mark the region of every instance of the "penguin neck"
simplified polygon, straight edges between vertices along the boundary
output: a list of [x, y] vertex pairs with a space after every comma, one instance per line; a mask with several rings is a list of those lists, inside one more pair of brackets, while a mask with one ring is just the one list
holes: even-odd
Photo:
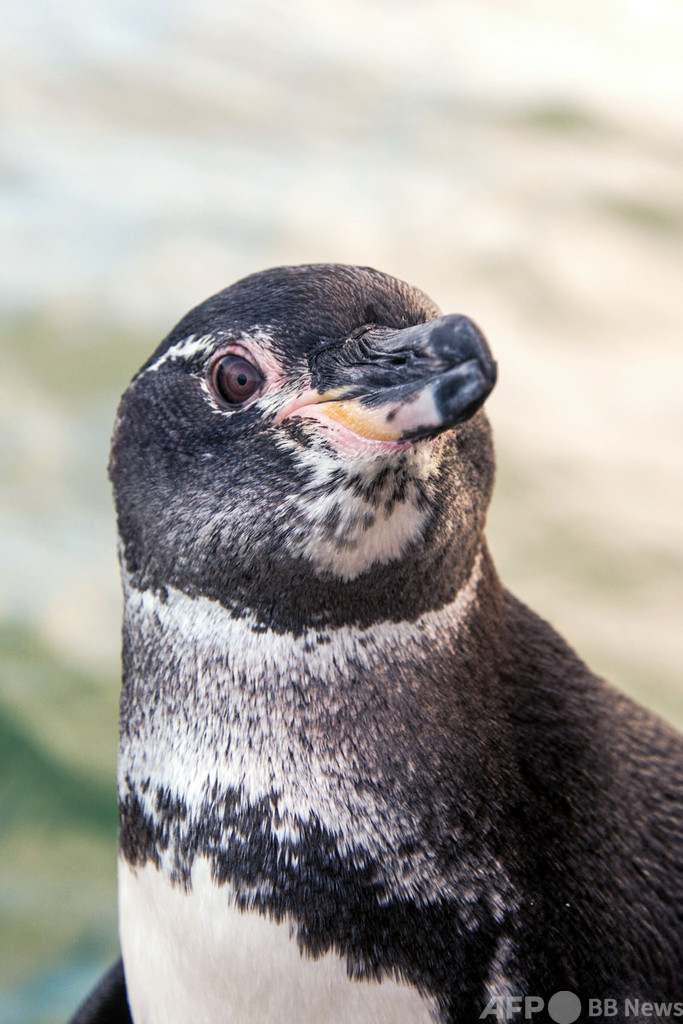
[[186, 587], [180, 579], [178, 589], [193, 596], [202, 596], [220, 604], [237, 618], [254, 618], [263, 631], [303, 637], [312, 632], [336, 632], [348, 627], [365, 631], [387, 623], [415, 623], [425, 615], [454, 605], [484, 570], [494, 574], [483, 537], [463, 535], [451, 522], [435, 520], [401, 558], [377, 560], [362, 572], [348, 576], [342, 575], [346, 564], [341, 557], [335, 572], [317, 567], [314, 561], [279, 550], [250, 563], [248, 570], [238, 567], [221, 576], [207, 576], [198, 587], [194, 582]]
[[[347, 622], [332, 626], [327, 623], [289, 630], [269, 628], [251, 606], [229, 607], [207, 595], [188, 593], [172, 586], [138, 589], [124, 569], [123, 696], [134, 692], [140, 707], [165, 694], [175, 703], [215, 689], [245, 693], [278, 687], [295, 672], [312, 691], [319, 682], [327, 687], [336, 678], [343, 687], [353, 675], [354, 665], [371, 671], [376, 654], [381, 665], [388, 654], [395, 661], [398, 648], [407, 647], [418, 661], [442, 652], [457, 663], [460, 648], [470, 634], [473, 615], [496, 614], [492, 606], [497, 604], [503, 591], [483, 538], [465, 570], [458, 573], [445, 556], [440, 567], [433, 566], [431, 591], [418, 587], [412, 607], [399, 604], [411, 589], [410, 582], [397, 573], [390, 588], [394, 613], [379, 620], [375, 614], [367, 625], [350, 615]], [[327, 585], [334, 601], [334, 591], [343, 591], [343, 586]]]
[[[463, 685], [470, 685], [467, 664], [484, 631], [478, 623], [484, 606], [495, 600], [499, 585], [484, 546], [454, 600], [413, 620], [292, 633], [269, 630], [248, 610], [240, 617], [217, 602], [167, 587], [164, 594], [127, 587], [124, 623], [124, 677], [121, 706], [119, 776], [123, 855], [132, 863], [169, 858], [168, 873], [177, 876], [178, 864], [192, 865], [191, 843], [203, 841], [227, 806], [265, 815], [270, 829], [293, 835], [313, 820], [330, 834], [362, 837], [364, 847], [381, 850], [375, 822], [387, 821], [386, 797], [400, 787], [414, 787], [424, 753], [421, 738], [411, 735], [416, 715], [440, 715], [444, 700], [453, 701], [453, 680], [460, 670]], [[358, 772], [377, 790], [377, 807], [346, 776]], [[164, 829], [171, 820], [184, 837], [164, 846]], [[425, 737], [434, 736], [425, 717]]]

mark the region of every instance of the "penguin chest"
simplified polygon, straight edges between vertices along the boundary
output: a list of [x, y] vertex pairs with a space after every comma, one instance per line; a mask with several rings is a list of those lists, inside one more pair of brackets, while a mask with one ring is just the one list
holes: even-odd
[[256, 912], [237, 909], [229, 886], [214, 883], [207, 861], [198, 857], [192, 869], [191, 888], [174, 885], [151, 862], [135, 869], [121, 859], [119, 866], [120, 932], [129, 1002], [135, 1024], [273, 1024], [422, 1024], [434, 1020], [434, 1007], [412, 987], [389, 979], [381, 981], [350, 979], [344, 959], [331, 952], [316, 959], [300, 951], [292, 922], [277, 922]]

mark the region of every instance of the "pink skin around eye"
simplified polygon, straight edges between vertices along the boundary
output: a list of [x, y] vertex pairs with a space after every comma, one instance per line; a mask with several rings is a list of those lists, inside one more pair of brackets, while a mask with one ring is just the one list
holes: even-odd
[[[280, 408], [272, 421], [275, 427], [288, 418], [296, 416], [316, 423], [322, 435], [330, 442], [341, 457], [350, 459], [364, 456], [388, 454], [409, 449], [414, 446], [414, 442], [407, 441], [385, 440], [363, 437], [344, 424], [328, 416], [322, 407], [321, 396], [317, 390], [310, 389], [287, 401]], [[239, 355], [251, 362], [259, 369], [264, 378], [264, 386], [257, 397], [274, 397], [285, 382], [285, 375], [280, 364], [270, 351], [261, 346], [256, 339], [249, 338], [248, 344], [230, 343], [216, 353], [213, 360], [217, 361], [229, 354]], [[431, 446], [433, 442], [419, 442]]]

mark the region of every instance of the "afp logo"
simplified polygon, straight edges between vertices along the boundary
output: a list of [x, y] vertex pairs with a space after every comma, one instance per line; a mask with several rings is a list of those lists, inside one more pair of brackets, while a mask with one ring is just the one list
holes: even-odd
[[[559, 991], [549, 998], [546, 1008], [543, 998], [536, 996], [499, 996], [491, 998], [478, 1019], [493, 1017], [498, 1020], [512, 1020], [513, 1018], [530, 1020], [545, 1007], [548, 1017], [557, 1024], [572, 1024], [581, 1017], [582, 1003], [578, 996], [570, 991]], [[683, 1017], [683, 1002], [642, 1001], [638, 998], [623, 1000], [623, 1005], [615, 998], [588, 998], [585, 1008], [587, 1017], [605, 1020], [621, 1014], [619, 1019], [628, 1021], [641, 1022], [645, 1017], [663, 1019]]]
[[[497, 996], [491, 998], [480, 1015], [479, 1019], [492, 1017], [498, 1020], [510, 1020], [523, 1013], [523, 1019], [530, 1020], [545, 1008], [545, 1000], [539, 996]], [[547, 1013], [549, 1018], [557, 1024], [573, 1024], [580, 1016], [582, 1007], [579, 997], [571, 991], [558, 991], [551, 996], [547, 1004]]]

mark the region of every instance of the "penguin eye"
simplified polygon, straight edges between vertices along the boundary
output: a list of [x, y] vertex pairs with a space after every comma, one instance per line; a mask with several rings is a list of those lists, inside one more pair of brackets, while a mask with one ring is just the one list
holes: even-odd
[[222, 358], [215, 364], [212, 374], [212, 380], [215, 392], [227, 404], [231, 406], [237, 406], [242, 404], [256, 393], [263, 381], [263, 377], [258, 369], [239, 354], [228, 354]]

